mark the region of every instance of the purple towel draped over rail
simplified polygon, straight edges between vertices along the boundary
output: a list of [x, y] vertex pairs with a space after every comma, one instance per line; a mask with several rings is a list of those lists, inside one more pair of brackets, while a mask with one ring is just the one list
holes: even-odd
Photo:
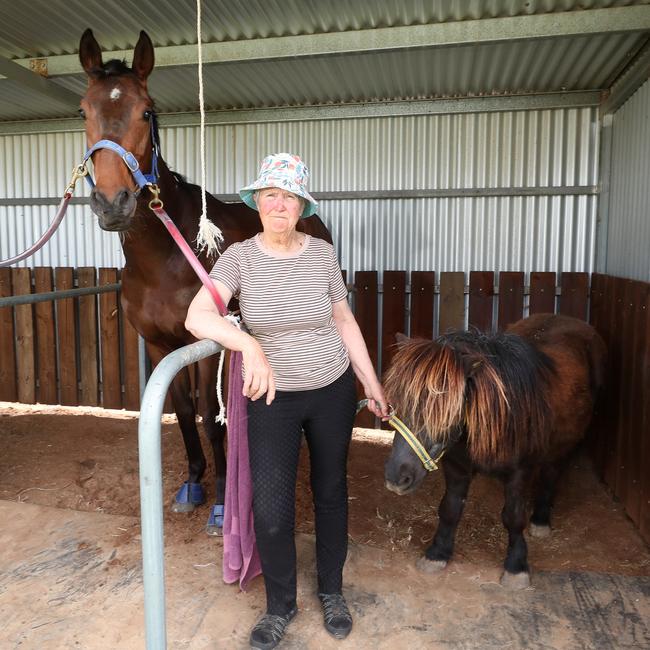
[[246, 399], [242, 394], [242, 356], [240, 352], [231, 352], [227, 409], [227, 429], [228, 435], [227, 468], [223, 533], [223, 578], [226, 583], [239, 582], [241, 590], [245, 590], [252, 579], [261, 573], [261, 565], [255, 541], [252, 506], [252, 497], [253, 493], [248, 451], [247, 418], [247, 408]]

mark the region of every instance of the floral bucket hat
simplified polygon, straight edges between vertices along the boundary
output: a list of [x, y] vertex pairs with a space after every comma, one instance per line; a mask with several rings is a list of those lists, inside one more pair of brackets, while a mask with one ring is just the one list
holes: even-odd
[[262, 162], [258, 178], [251, 184], [239, 190], [239, 195], [248, 206], [256, 210], [258, 209], [253, 197], [256, 191], [266, 188], [273, 187], [289, 191], [305, 199], [306, 203], [301, 217], [304, 218], [312, 215], [318, 210], [318, 203], [307, 191], [306, 187], [309, 179], [309, 171], [306, 165], [298, 156], [288, 153], [279, 153], [266, 156]]

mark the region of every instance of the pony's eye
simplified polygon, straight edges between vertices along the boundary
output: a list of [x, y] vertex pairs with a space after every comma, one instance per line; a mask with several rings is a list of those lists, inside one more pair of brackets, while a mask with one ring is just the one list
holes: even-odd
[[86, 118], [86, 114], [84, 110], [81, 107], [78, 111], [79, 115], [82, 119], [84, 119]]
[[147, 120], [151, 119], [153, 112], [150, 110], [146, 110], [145, 112], [144, 110], [143, 117], [146, 121]]

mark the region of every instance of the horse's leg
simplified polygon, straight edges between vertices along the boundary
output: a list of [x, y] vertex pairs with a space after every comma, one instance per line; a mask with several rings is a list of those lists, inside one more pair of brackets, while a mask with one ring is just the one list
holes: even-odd
[[226, 458], [224, 450], [224, 442], [226, 429], [225, 425], [216, 422], [218, 403], [216, 388], [217, 371], [219, 360], [219, 355], [213, 355], [199, 362], [199, 406], [202, 417], [204, 429], [212, 447], [214, 457], [216, 485], [216, 494], [215, 501], [210, 514], [206, 530], [209, 535], [222, 535], [226, 474]]
[[445, 492], [438, 509], [439, 519], [438, 527], [431, 545], [425, 552], [425, 556], [418, 560], [417, 567], [427, 573], [435, 573], [445, 568], [453, 553], [456, 530], [462, 514], [472, 476], [471, 466], [446, 456], [442, 460], [446, 486]]
[[554, 499], [557, 480], [560, 473], [560, 468], [559, 464], [549, 464], [543, 465], [540, 469], [535, 488], [534, 499], [534, 508], [530, 521], [529, 530], [531, 537], [545, 537], [549, 536], [551, 532], [550, 521], [551, 511]]
[[501, 583], [505, 587], [512, 589], [522, 589], [529, 586], [530, 582], [529, 569], [527, 558], [527, 546], [523, 533], [526, 523], [526, 470], [516, 469], [504, 479], [505, 493], [505, 502], [502, 514], [502, 522], [508, 532], [508, 546]]
[[[191, 386], [188, 368], [183, 368], [176, 375], [170, 386], [170, 391], [172, 402], [182, 434], [188, 461], [188, 476], [187, 480], [177, 493], [171, 510], [175, 512], [189, 512], [193, 510], [205, 500], [200, 481], [205, 471], [206, 461], [201, 445], [196, 422], [196, 416], [191, 394]], [[167, 352], [148, 344], [147, 349], [153, 364], [157, 365]]]

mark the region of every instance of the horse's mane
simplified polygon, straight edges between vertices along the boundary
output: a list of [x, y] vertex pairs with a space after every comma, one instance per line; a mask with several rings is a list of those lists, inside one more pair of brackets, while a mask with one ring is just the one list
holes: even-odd
[[135, 74], [131, 68], [126, 64], [125, 60], [111, 59], [100, 66], [92, 68], [88, 73], [96, 79], [117, 76], [121, 76], [127, 74]]
[[555, 372], [551, 359], [527, 341], [514, 334], [504, 333], [488, 336], [477, 331], [449, 333], [435, 340], [414, 340], [406, 342], [397, 352], [385, 377], [385, 387], [390, 400], [400, 416], [417, 432], [423, 432], [432, 440], [446, 444], [460, 426], [467, 434], [467, 442], [470, 455], [475, 462], [486, 465], [501, 465], [538, 452], [547, 447], [550, 413], [547, 401], [548, 385]]

